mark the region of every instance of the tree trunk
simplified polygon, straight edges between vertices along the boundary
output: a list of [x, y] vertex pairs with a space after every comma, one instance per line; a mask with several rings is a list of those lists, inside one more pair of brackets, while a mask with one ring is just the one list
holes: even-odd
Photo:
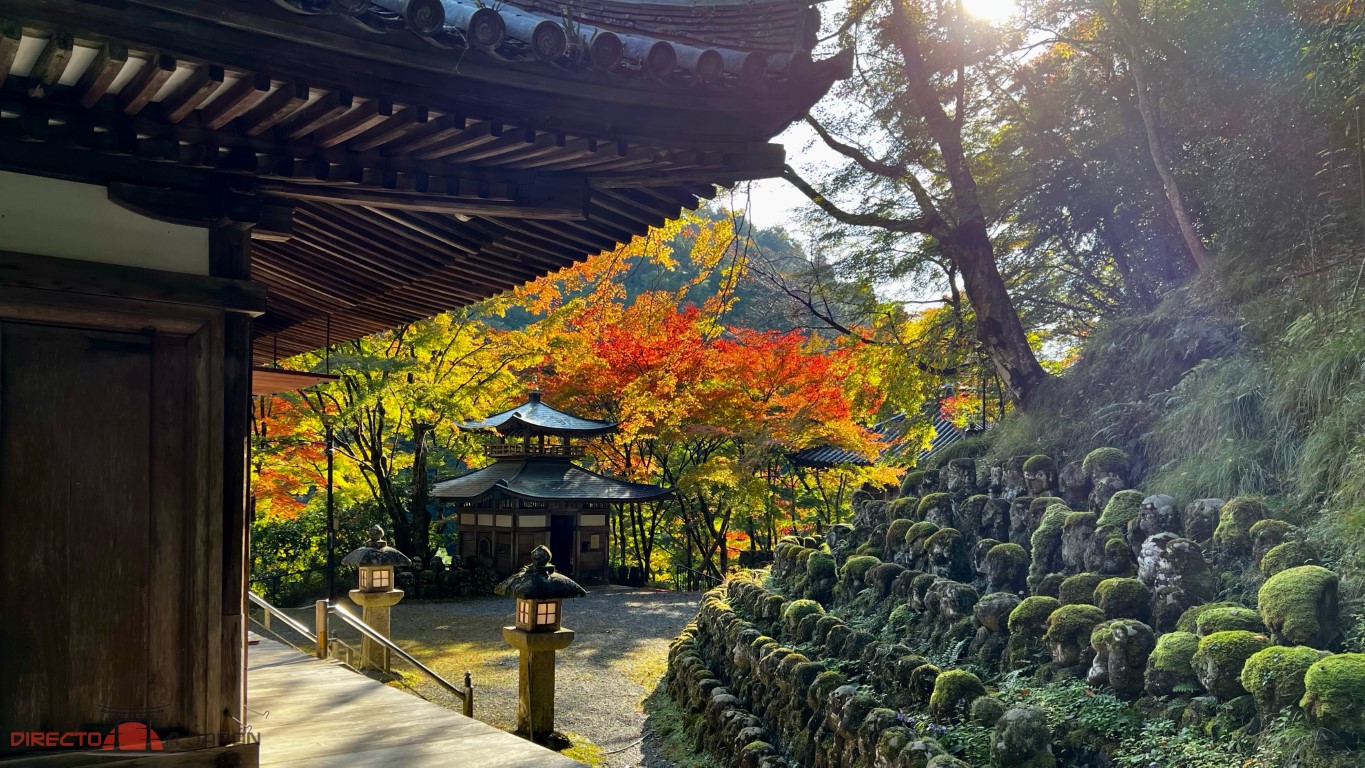
[[1133, 78], [1139, 113], [1142, 119], [1145, 137], [1154, 168], [1161, 180], [1170, 211], [1177, 224], [1188, 254], [1201, 272], [1211, 267], [1211, 260], [1188, 214], [1178, 182], [1171, 168], [1171, 163], [1163, 143], [1160, 130], [1159, 107], [1151, 93], [1149, 80], [1146, 75], [1143, 50], [1138, 37], [1138, 29], [1141, 22], [1136, 8], [1129, 4], [1119, 3], [1125, 18], [1120, 21], [1107, 4], [1107, 0], [1100, 0], [1101, 12], [1115, 28], [1128, 52], [1129, 69]]
[[413, 551], [407, 554], [414, 559], [426, 564], [428, 559], [431, 518], [427, 505], [429, 491], [427, 474], [428, 436], [432, 428], [429, 424], [418, 422], [414, 424], [414, 460], [412, 470], [412, 479], [413, 487], [411, 509], [411, 525], [410, 534]]
[[975, 315], [976, 337], [986, 351], [1002, 381], [1009, 399], [1017, 406], [1024, 405], [1047, 377], [1028, 343], [1027, 336], [997, 267], [983, 220], [973, 220], [956, 227], [947, 241], [942, 244], [962, 274], [964, 288]]

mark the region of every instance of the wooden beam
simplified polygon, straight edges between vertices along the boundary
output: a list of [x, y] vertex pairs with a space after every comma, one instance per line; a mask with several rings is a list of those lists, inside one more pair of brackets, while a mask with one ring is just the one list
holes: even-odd
[[312, 137], [315, 145], [324, 148], [329, 148], [346, 142], [378, 126], [392, 115], [393, 103], [381, 98], [371, 100], [351, 110], [318, 130]]
[[539, 189], [534, 186], [519, 189], [518, 199], [509, 201], [483, 200], [368, 189], [318, 187], [306, 185], [294, 185], [263, 180], [261, 189], [271, 195], [286, 199], [325, 202], [343, 205], [355, 205], [473, 216], [549, 219], [583, 219], [587, 195], [586, 186], [576, 189], [560, 184], [551, 184]]
[[135, 267], [17, 253], [0, 250], [0, 285], [25, 289], [200, 307], [214, 307], [249, 315], [258, 315], [266, 312], [266, 288], [261, 284], [238, 279], [222, 279]]
[[128, 52], [125, 46], [115, 43], [105, 43], [82, 75], [75, 88], [81, 107], [88, 109], [94, 106], [104, 95], [127, 61]]
[[303, 84], [283, 84], [254, 107], [243, 114], [239, 121], [240, 127], [247, 136], [256, 136], [266, 131], [293, 113], [309, 99], [309, 88]]
[[18, 51], [22, 36], [22, 26], [14, 20], [6, 18], [0, 18], [0, 84], [7, 78]]
[[255, 105], [270, 88], [271, 84], [269, 76], [258, 74], [249, 74], [240, 78], [200, 111], [202, 125], [209, 130], [218, 130]]
[[62, 32], [53, 34], [42, 50], [29, 75], [28, 93], [30, 98], [45, 99], [57, 84], [71, 58], [74, 40], [71, 34]]
[[427, 123], [427, 108], [423, 106], [411, 106], [406, 108], [352, 140], [349, 147], [355, 151], [364, 152], [400, 138], [415, 127]]
[[353, 96], [348, 90], [329, 91], [297, 112], [284, 128], [285, 137], [290, 140], [297, 140], [309, 134], [349, 111], [353, 103]]
[[443, 142], [465, 131], [466, 120], [463, 116], [456, 114], [448, 114], [429, 122], [419, 129], [414, 130], [401, 140], [384, 147], [381, 154], [387, 157], [415, 152]]
[[179, 123], [223, 85], [225, 74], [223, 68], [217, 65], [203, 64], [177, 87], [175, 91], [161, 103], [163, 117], [169, 122]]
[[175, 57], [165, 54], [159, 54], [144, 63], [142, 67], [126, 85], [120, 90], [118, 102], [120, 110], [127, 115], [136, 115], [146, 106], [175, 71], [176, 63]]

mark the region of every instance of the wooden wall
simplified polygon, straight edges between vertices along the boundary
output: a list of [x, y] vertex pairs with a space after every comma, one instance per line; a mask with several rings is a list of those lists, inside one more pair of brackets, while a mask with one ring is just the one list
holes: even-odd
[[[225, 479], [233, 470], [224, 453], [228, 419], [224, 407], [226, 343], [224, 306], [211, 306], [229, 282], [0, 253], [6, 269], [0, 279], [0, 692], [0, 732], [83, 730], [107, 720], [110, 708], [148, 711], [161, 735], [231, 733], [243, 697], [240, 614], [243, 531], [240, 514], [227, 514]], [[157, 300], [128, 296], [150, 281]], [[113, 285], [120, 296], [96, 295]]]

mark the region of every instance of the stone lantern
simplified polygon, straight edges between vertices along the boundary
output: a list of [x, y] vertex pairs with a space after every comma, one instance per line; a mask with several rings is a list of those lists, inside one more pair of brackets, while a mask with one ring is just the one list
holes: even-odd
[[568, 646], [576, 636], [573, 631], [562, 627], [561, 600], [587, 595], [586, 591], [570, 578], [555, 572], [549, 549], [541, 545], [531, 552], [532, 563], [497, 586], [496, 594], [516, 598], [515, 626], [502, 627], [504, 640], [520, 651], [518, 714], [517, 733], [533, 741], [544, 743], [560, 738], [554, 732], [555, 652]]
[[[342, 560], [342, 564], [358, 566], [359, 573], [359, 588], [349, 592], [350, 599], [362, 608], [362, 621], [377, 633], [387, 638], [390, 633], [390, 609], [403, 598], [405, 592], [395, 589], [394, 567], [411, 565], [410, 559], [400, 551], [386, 545], [383, 528], [375, 524], [369, 528], [370, 539], [365, 545], [347, 554]], [[380, 670], [386, 673], [390, 671], [389, 649], [367, 637], [362, 637], [362, 656], [366, 665]]]

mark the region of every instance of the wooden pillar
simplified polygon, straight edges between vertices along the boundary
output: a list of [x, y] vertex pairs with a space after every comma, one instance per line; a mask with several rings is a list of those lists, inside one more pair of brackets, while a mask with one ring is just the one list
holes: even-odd
[[[246, 602], [248, 563], [249, 527], [246, 515], [248, 498], [251, 371], [251, 317], [240, 313], [226, 313], [224, 321], [223, 396], [223, 425], [224, 451], [222, 511], [223, 538], [222, 579], [221, 699], [223, 703], [219, 730], [224, 733], [240, 733], [245, 722]], [[250, 279], [250, 226], [235, 222], [223, 222], [210, 227], [210, 274], [215, 277]]]

